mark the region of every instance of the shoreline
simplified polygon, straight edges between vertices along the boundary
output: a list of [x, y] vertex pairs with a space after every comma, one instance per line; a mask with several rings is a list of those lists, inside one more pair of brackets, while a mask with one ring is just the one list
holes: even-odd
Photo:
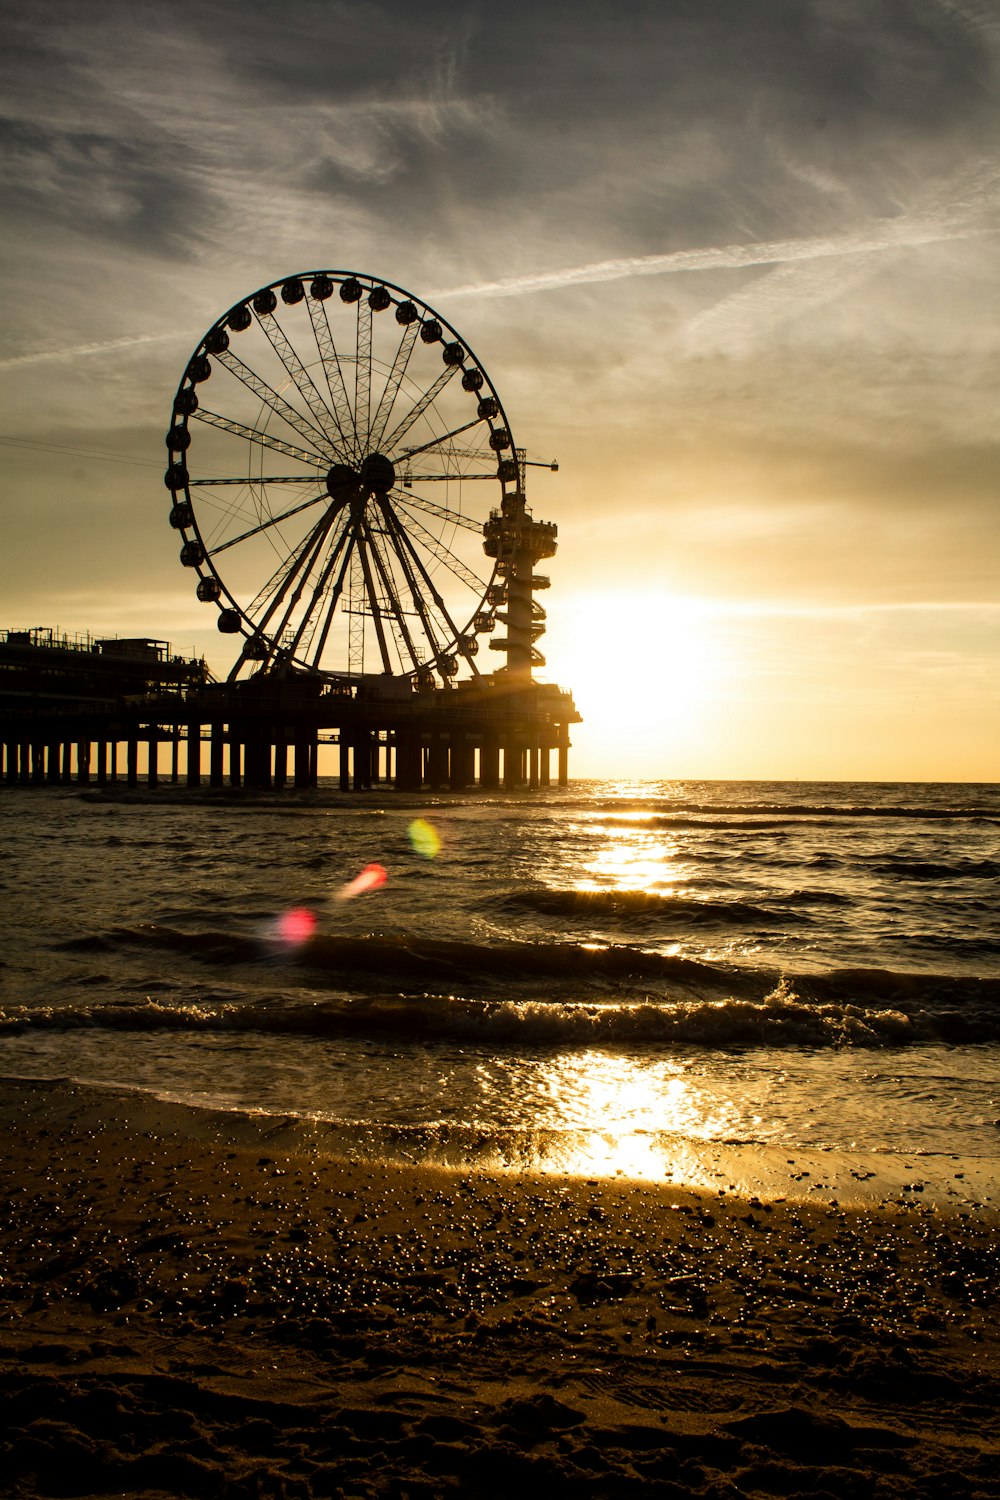
[[57, 1096], [74, 1099], [74, 1119], [92, 1119], [99, 1128], [107, 1110], [119, 1108], [141, 1120], [143, 1130], [222, 1147], [277, 1147], [287, 1152], [347, 1163], [508, 1176], [528, 1175], [542, 1180], [580, 1178], [771, 1201], [857, 1209], [912, 1209], [927, 1207], [965, 1217], [991, 1217], [1000, 1201], [1000, 1156], [976, 1157], [921, 1151], [878, 1152], [714, 1141], [646, 1131], [623, 1135], [593, 1131], [527, 1131], [520, 1137], [492, 1141], [480, 1127], [449, 1126], [402, 1129], [183, 1101], [139, 1087], [0, 1074], [0, 1118], [6, 1113], [3, 1097], [21, 1091], [22, 1118], [47, 1117]]
[[[642, 1181], [338, 1160], [282, 1122], [231, 1119], [115, 1089], [0, 1079], [2, 1231], [0, 1382], [10, 1421], [1, 1457], [11, 1496], [54, 1494], [369, 1496], [508, 1495], [519, 1488], [561, 1495], [764, 1496], [778, 1493], [870, 1497], [993, 1494], [1000, 1453], [1000, 1358], [996, 1336], [1000, 1254], [995, 1213], [926, 1200], [860, 1208]], [[52, 1488], [69, 1467], [76, 1488]]]

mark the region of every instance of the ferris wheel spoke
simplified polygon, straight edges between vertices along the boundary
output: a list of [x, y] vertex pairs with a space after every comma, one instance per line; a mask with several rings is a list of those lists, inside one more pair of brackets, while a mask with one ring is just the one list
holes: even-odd
[[342, 369], [330, 326], [325, 302], [309, 296], [305, 299], [334, 415], [344, 454], [359, 458], [359, 451], [353, 413]]
[[325, 531], [334, 519], [331, 508], [321, 517], [280, 564], [263, 590], [259, 592], [252, 608], [260, 608], [269, 600], [262, 616], [252, 622], [258, 631], [265, 630], [309, 558], [317, 541], [321, 541]]
[[412, 485], [442, 482], [447, 483], [452, 483], [489, 480], [496, 484], [497, 480], [497, 475], [495, 471], [487, 473], [464, 473], [457, 471], [434, 474], [413, 475], [404, 470], [401, 482], [403, 487], [408, 489]]
[[407, 513], [415, 509], [459, 527], [481, 534], [482, 530], [482, 523], [459, 512], [425, 499], [406, 490], [395, 489], [393, 493], [395, 504]]
[[313, 666], [318, 668], [341, 596], [351, 563], [355, 540], [355, 528], [346, 526], [330, 556], [326, 573], [327, 584], [340, 555], [340, 568], [329, 594], [319, 640], [313, 655]]
[[347, 457], [339, 445], [335, 435], [339, 430], [334, 414], [326, 403], [273, 314], [258, 314], [258, 322], [302, 397], [319, 424], [328, 441], [341, 458]]
[[[460, 434], [480, 425], [481, 420], [478, 416], [472, 420], [419, 446], [412, 447], [408, 446], [401, 451], [408, 461], [415, 456], [441, 446]], [[446, 457], [451, 456], [447, 453], [442, 455]]]
[[386, 535], [406, 583], [414, 610], [420, 620], [423, 633], [431, 647], [433, 657], [437, 660], [443, 652], [437, 638], [437, 629], [424, 598], [417, 573], [413, 566], [402, 529], [390, 506], [384, 504], [382, 508], [386, 524]]
[[[478, 577], [453, 552], [410, 516], [409, 521], [412, 530], [423, 540], [424, 546], [457, 577], [481, 599], [486, 593], [487, 583]], [[463, 637], [441, 600], [441, 611], [448, 623], [453, 639], [475, 676], [480, 676], [480, 670], [463, 642]], [[393, 517], [400, 534], [406, 535], [397, 517]], [[430, 586], [430, 578], [423, 564], [419, 564]]]
[[[295, 585], [279, 623], [272, 633], [273, 638], [279, 641], [283, 639], [296, 608], [307, 585], [309, 578], [324, 547], [328, 533], [335, 519], [333, 512], [335, 508], [331, 507], [327, 514], [322, 517], [307, 539], [309, 545], [301, 550], [299, 561], [288, 579], [288, 584], [295, 577]], [[267, 617], [261, 624], [261, 629], [265, 628], [276, 611], [280, 600], [275, 600], [272, 605]]]
[[211, 549], [207, 555], [214, 557], [244, 541], [267, 530], [292, 516], [329, 498], [326, 491], [294, 506], [235, 537], [230, 539]]
[[452, 574], [466, 584], [480, 598], [484, 597], [489, 581], [480, 579], [462, 560], [443, 543], [436, 538], [411, 516], [409, 522], [409, 529], [437, 559], [447, 567]]
[[323, 445], [328, 442], [327, 434], [306, 419], [298, 412], [277, 392], [228, 349], [215, 356], [228, 369], [230, 373], [309, 443]]
[[432, 405], [454, 377], [459, 366], [451, 365], [446, 367], [432, 384], [422, 394], [411, 409], [393, 431], [382, 446], [382, 450], [389, 456], [397, 449], [402, 439], [427, 408]]
[[[488, 480], [496, 483], [498, 479], [498, 467], [482, 472], [467, 472], [459, 466], [459, 460], [472, 460], [482, 462], [496, 461], [496, 454], [479, 448], [457, 447], [452, 443], [446, 450], [435, 453], [437, 439], [428, 444], [422, 449], [405, 449], [407, 456], [402, 462], [403, 474], [402, 483], [406, 488], [416, 483], [426, 483], [477, 480]], [[429, 457], [440, 457], [445, 463], [443, 470], [414, 475], [408, 466], [411, 457], [426, 451]]]
[[254, 493], [245, 480], [244, 489], [231, 498], [224, 493], [218, 496], [209, 493], [199, 498], [200, 521], [199, 535], [209, 557], [217, 544], [223, 545], [234, 526], [246, 528], [260, 524], [262, 514], [266, 513], [262, 503], [262, 497]]
[[270, 475], [205, 478], [189, 478], [188, 483], [189, 487], [233, 486], [240, 485], [246, 487], [264, 487], [269, 484], [313, 484], [317, 481], [315, 473], [305, 475], [283, 476]]
[[254, 597], [242, 612], [248, 620], [253, 621], [279, 583], [284, 574], [288, 562], [288, 558], [283, 558], [258, 590]]
[[[254, 516], [254, 511], [245, 504], [246, 499], [245, 495], [237, 495], [235, 500], [226, 501], [222, 498], [208, 494], [200, 498], [199, 537], [209, 553], [214, 540], [225, 534], [226, 527], [236, 522], [244, 524]], [[210, 521], [214, 523], [211, 527], [206, 523]]]
[[304, 449], [285, 442], [268, 433], [200, 407], [191, 414], [191, 420], [197, 420], [267, 449], [295, 458], [318, 469], [328, 468], [327, 457], [313, 449]]
[[398, 643], [402, 642], [414, 671], [419, 667], [419, 656], [412, 639], [392, 573], [391, 564], [383, 555], [378, 542], [378, 531], [369, 525], [367, 529], [371, 552], [382, 582], [383, 592], [389, 606], [393, 628], [397, 638], [397, 643], [401, 665], [403, 658], [403, 652]]
[[[392, 612], [393, 629], [396, 633], [401, 665], [406, 654], [414, 671], [420, 667], [420, 652], [413, 639], [403, 606], [392, 563], [393, 556], [399, 566], [400, 561], [393, 547], [391, 537], [384, 529], [371, 527], [374, 551], [385, 582], [385, 588]], [[404, 573], [404, 581], [409, 588], [412, 580]]]
[[323, 541], [327, 549], [327, 557], [309, 603], [302, 612], [301, 619], [288, 648], [290, 654], [294, 655], [299, 649], [304, 636], [311, 642], [314, 635], [321, 602], [337, 559], [350, 538], [349, 512], [343, 510], [337, 519], [340, 531], [331, 547], [329, 531]]
[[392, 515], [392, 530], [394, 535], [398, 537], [413, 563], [442, 619], [446, 622], [447, 628], [454, 640], [458, 641], [460, 633], [451, 616], [444, 600], [408, 534], [392, 511], [391, 504], [386, 500], [384, 507], [386, 517]]
[[355, 424], [360, 453], [368, 452], [370, 433], [370, 405], [372, 350], [372, 310], [368, 299], [361, 298], [357, 303], [356, 320], [357, 324], [355, 382]]
[[[209, 493], [199, 496], [199, 536], [208, 556], [212, 555], [216, 543], [222, 546], [229, 530], [235, 525], [259, 525], [264, 497], [255, 492], [253, 480], [243, 479], [242, 489], [232, 500]], [[307, 480], [312, 487], [316, 485], [316, 476], [310, 475]], [[210, 527], [205, 523], [214, 522]]]
[[359, 523], [358, 546], [358, 555], [363, 574], [370, 611], [377, 638], [384, 671], [391, 676], [393, 663], [389, 650], [382, 617], [382, 604], [377, 591], [369, 553], [374, 550], [371, 546], [371, 532], [367, 522], [362, 515]]
[[392, 367], [387, 378], [371, 428], [370, 446], [375, 450], [379, 449], [383, 437], [416, 341], [420, 323], [416, 319], [406, 325], [398, 346]]

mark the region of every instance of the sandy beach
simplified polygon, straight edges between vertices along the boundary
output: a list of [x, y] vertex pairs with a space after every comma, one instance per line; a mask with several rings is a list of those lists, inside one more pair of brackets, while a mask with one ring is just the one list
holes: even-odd
[[6, 1421], [0, 1465], [4, 1495], [398, 1496], [547, 1494], [573, 1496], [995, 1496], [998, 1492], [1000, 1368], [995, 1337], [998, 1240], [991, 1215], [925, 1205], [859, 1210], [611, 1181], [454, 1172], [343, 1161], [279, 1146], [283, 1122], [241, 1121], [73, 1084], [3, 1082], [1, 1376]]

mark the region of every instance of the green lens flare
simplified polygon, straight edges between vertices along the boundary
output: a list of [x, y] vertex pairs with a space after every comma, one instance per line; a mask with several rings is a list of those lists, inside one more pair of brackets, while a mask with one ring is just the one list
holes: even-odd
[[433, 825], [422, 817], [414, 820], [409, 824], [408, 832], [411, 845], [416, 853], [428, 859], [433, 859], [441, 851], [441, 839]]

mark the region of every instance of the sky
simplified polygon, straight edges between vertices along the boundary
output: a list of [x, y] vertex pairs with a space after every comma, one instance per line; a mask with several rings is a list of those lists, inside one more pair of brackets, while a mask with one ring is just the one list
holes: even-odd
[[572, 690], [586, 721], [573, 732], [572, 775], [609, 777], [996, 781], [1000, 772], [1000, 423], [1000, 7], [992, 0], [541, 0], [355, 3], [324, 0], [41, 1], [30, 7], [3, 2], [0, 108], [5, 337], [0, 353], [0, 626], [164, 638], [226, 675], [233, 651], [179, 563], [162, 476], [172, 394], [200, 337], [233, 302], [282, 276], [319, 267], [357, 270], [409, 289], [459, 329], [500, 391], [517, 445], [560, 468], [529, 470], [528, 505], [559, 529], [540, 676]]

